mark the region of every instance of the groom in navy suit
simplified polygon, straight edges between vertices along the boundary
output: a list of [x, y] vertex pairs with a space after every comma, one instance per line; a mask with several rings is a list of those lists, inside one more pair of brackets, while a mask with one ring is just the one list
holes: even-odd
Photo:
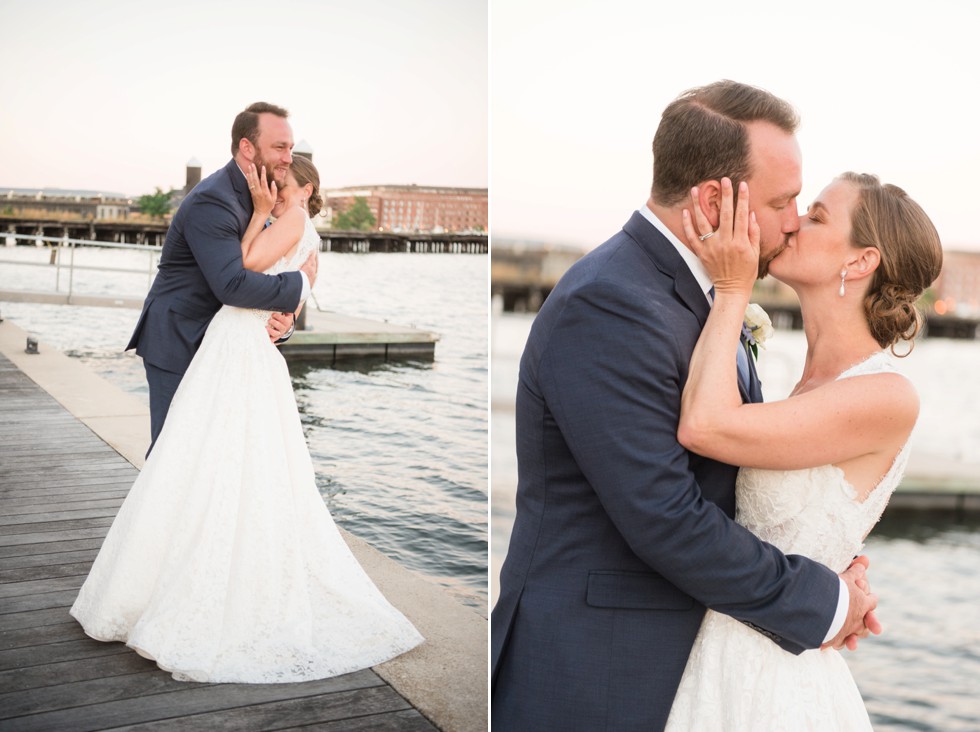
[[[686, 92], [666, 108], [654, 140], [654, 181], [650, 199], [616, 235], [575, 264], [560, 281], [536, 317], [522, 357], [516, 405], [518, 473], [517, 512], [491, 623], [492, 725], [499, 732], [553, 730], [652, 731], [663, 728], [706, 606], [740, 619], [792, 653], [865, 634], [863, 618], [874, 606], [863, 590], [863, 566], [857, 564], [842, 575], [801, 556], [785, 556], [734, 522], [736, 468], [686, 452], [675, 437], [690, 358], [710, 308], [710, 279], [684, 241], [682, 213], [697, 185], [703, 211], [717, 228], [721, 177], [748, 181], [762, 235], [763, 269], [798, 227], [796, 199], [801, 187], [800, 153], [794, 134], [799, 119], [790, 105], [762, 90], [727, 80]], [[753, 362], [748, 364], [742, 399], [762, 400]]]
[[242, 264], [241, 241], [254, 209], [245, 173], [251, 163], [261, 172], [262, 166], [281, 189], [292, 160], [293, 137], [285, 109], [259, 101], [238, 114], [232, 126], [232, 161], [197, 185], [181, 203], [168, 230], [159, 265], [159, 271], [144, 302], [142, 313], [126, 350], [134, 349], [143, 359], [150, 395], [151, 427], [151, 450], [162, 428], [174, 394], [204, 336], [208, 324], [223, 304], [272, 311], [267, 327], [271, 340], [280, 342], [292, 333], [293, 312], [308, 295], [316, 277], [316, 254], [311, 255], [300, 271], [269, 275], [248, 271]]

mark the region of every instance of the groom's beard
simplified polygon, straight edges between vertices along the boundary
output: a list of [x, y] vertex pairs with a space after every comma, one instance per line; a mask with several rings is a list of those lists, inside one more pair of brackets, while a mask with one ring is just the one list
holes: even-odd
[[256, 170], [261, 173], [262, 166], [265, 166], [266, 172], [267, 184], [271, 186], [274, 181], [280, 189], [284, 183], [274, 179], [275, 169], [275, 164], [269, 164], [259, 155], [257, 155], [253, 163], [256, 167]]
[[784, 234], [780, 244], [766, 255], [760, 258], [758, 273], [758, 279], [764, 279], [768, 274], [770, 263], [780, 254], [784, 251], [787, 246], [791, 235]]

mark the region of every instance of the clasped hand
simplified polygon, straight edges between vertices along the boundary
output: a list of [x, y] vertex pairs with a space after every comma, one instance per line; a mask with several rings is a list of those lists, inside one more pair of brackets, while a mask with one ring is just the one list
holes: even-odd
[[748, 185], [743, 181], [739, 185], [737, 206], [734, 201], [734, 192], [731, 180], [726, 177], [720, 181], [721, 199], [717, 213], [718, 227], [714, 230], [702, 207], [701, 197], [698, 187], [692, 188], [691, 195], [694, 222], [688, 209], [683, 210], [683, 226], [688, 245], [703, 263], [714, 285], [716, 296], [720, 293], [732, 293], [741, 294], [750, 292], [758, 273], [760, 250], [760, 229], [754, 213], [749, 211], [749, 196]]
[[839, 650], [845, 647], [852, 651], [857, 649], [859, 639], [867, 637], [871, 634], [879, 635], [883, 629], [875, 613], [878, 600], [877, 596], [871, 592], [867, 578], [868, 558], [862, 555], [856, 558], [844, 573], [840, 575], [847, 586], [849, 593], [849, 609], [844, 625], [836, 637], [824, 644], [822, 648], [834, 648]]

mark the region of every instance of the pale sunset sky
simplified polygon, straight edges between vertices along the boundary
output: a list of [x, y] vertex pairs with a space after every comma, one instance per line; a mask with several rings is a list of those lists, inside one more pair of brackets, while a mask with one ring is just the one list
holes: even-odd
[[186, 162], [196, 157], [206, 176], [230, 160], [230, 128], [235, 115], [253, 101], [267, 101], [288, 108], [296, 142], [308, 141], [325, 187], [383, 183], [486, 187], [488, 180], [487, 145], [487, 0], [298, 0], [214, 2], [203, 0], [139, 3], [126, 0], [4, 0], [0, 5], [0, 105], [0, 186], [92, 189], [135, 195], [184, 185]]
[[803, 208], [833, 176], [847, 169], [874, 173], [905, 188], [930, 213], [948, 248], [980, 249], [974, 172], [980, 169], [977, 86], [980, 75], [980, 4], [949, 0], [915, 4], [893, 0], [758, 0], [740, 4], [717, 0], [691, 4], [602, 0], [488, 0], [475, 0], [284, 0], [274, 3], [240, 0], [230, 4], [183, 0], [152, 6], [114, 0], [8, 0], [0, 5], [0, 101], [0, 186], [100, 189], [133, 195], [183, 185], [185, 162], [197, 157], [206, 175], [226, 163], [233, 116], [251, 101], [268, 100], [290, 109], [295, 138], [310, 143], [325, 187], [379, 183], [490, 187], [492, 235], [594, 247], [616, 231], [648, 194], [651, 163], [650, 144], [662, 109], [679, 91], [723, 77], [764, 87], [790, 100], [803, 115], [804, 188], [800, 203]]
[[572, 244], [591, 249], [613, 234], [648, 197], [652, 164], [651, 143], [663, 107], [682, 90], [726, 77], [762, 87], [790, 100], [802, 114], [800, 141], [804, 158], [802, 210], [835, 175], [847, 170], [872, 173], [905, 189], [931, 216], [947, 248], [980, 250], [978, 215], [980, 156], [980, 41], [980, 3], [949, 0], [914, 3], [897, 0], [756, 0], [745, 2], [702, 0], [696, 3], [614, 2], [595, 0], [491, 0], [491, 138], [492, 234], [497, 237]]

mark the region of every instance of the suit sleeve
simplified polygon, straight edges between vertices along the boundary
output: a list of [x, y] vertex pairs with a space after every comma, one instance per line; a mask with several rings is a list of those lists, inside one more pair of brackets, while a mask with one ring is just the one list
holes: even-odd
[[676, 586], [710, 608], [753, 625], [794, 653], [820, 645], [833, 617], [840, 584], [836, 574], [824, 566], [798, 555], [785, 555], [731, 520], [718, 506], [704, 498], [689, 464], [690, 455], [677, 441], [676, 434], [687, 363], [694, 343], [678, 343], [677, 333], [692, 333], [693, 315], [644, 300], [650, 293], [636, 293], [601, 281], [588, 284], [569, 298], [549, 335], [540, 360], [537, 381], [568, 446], [612, 521], [638, 557]]
[[241, 252], [241, 238], [235, 212], [228, 203], [215, 196], [203, 196], [193, 202], [194, 207], [185, 220], [184, 236], [215, 297], [223, 304], [264, 310], [288, 312], [299, 306], [303, 277], [297, 272], [287, 272], [277, 275], [268, 275], [247, 270], [243, 266]]

